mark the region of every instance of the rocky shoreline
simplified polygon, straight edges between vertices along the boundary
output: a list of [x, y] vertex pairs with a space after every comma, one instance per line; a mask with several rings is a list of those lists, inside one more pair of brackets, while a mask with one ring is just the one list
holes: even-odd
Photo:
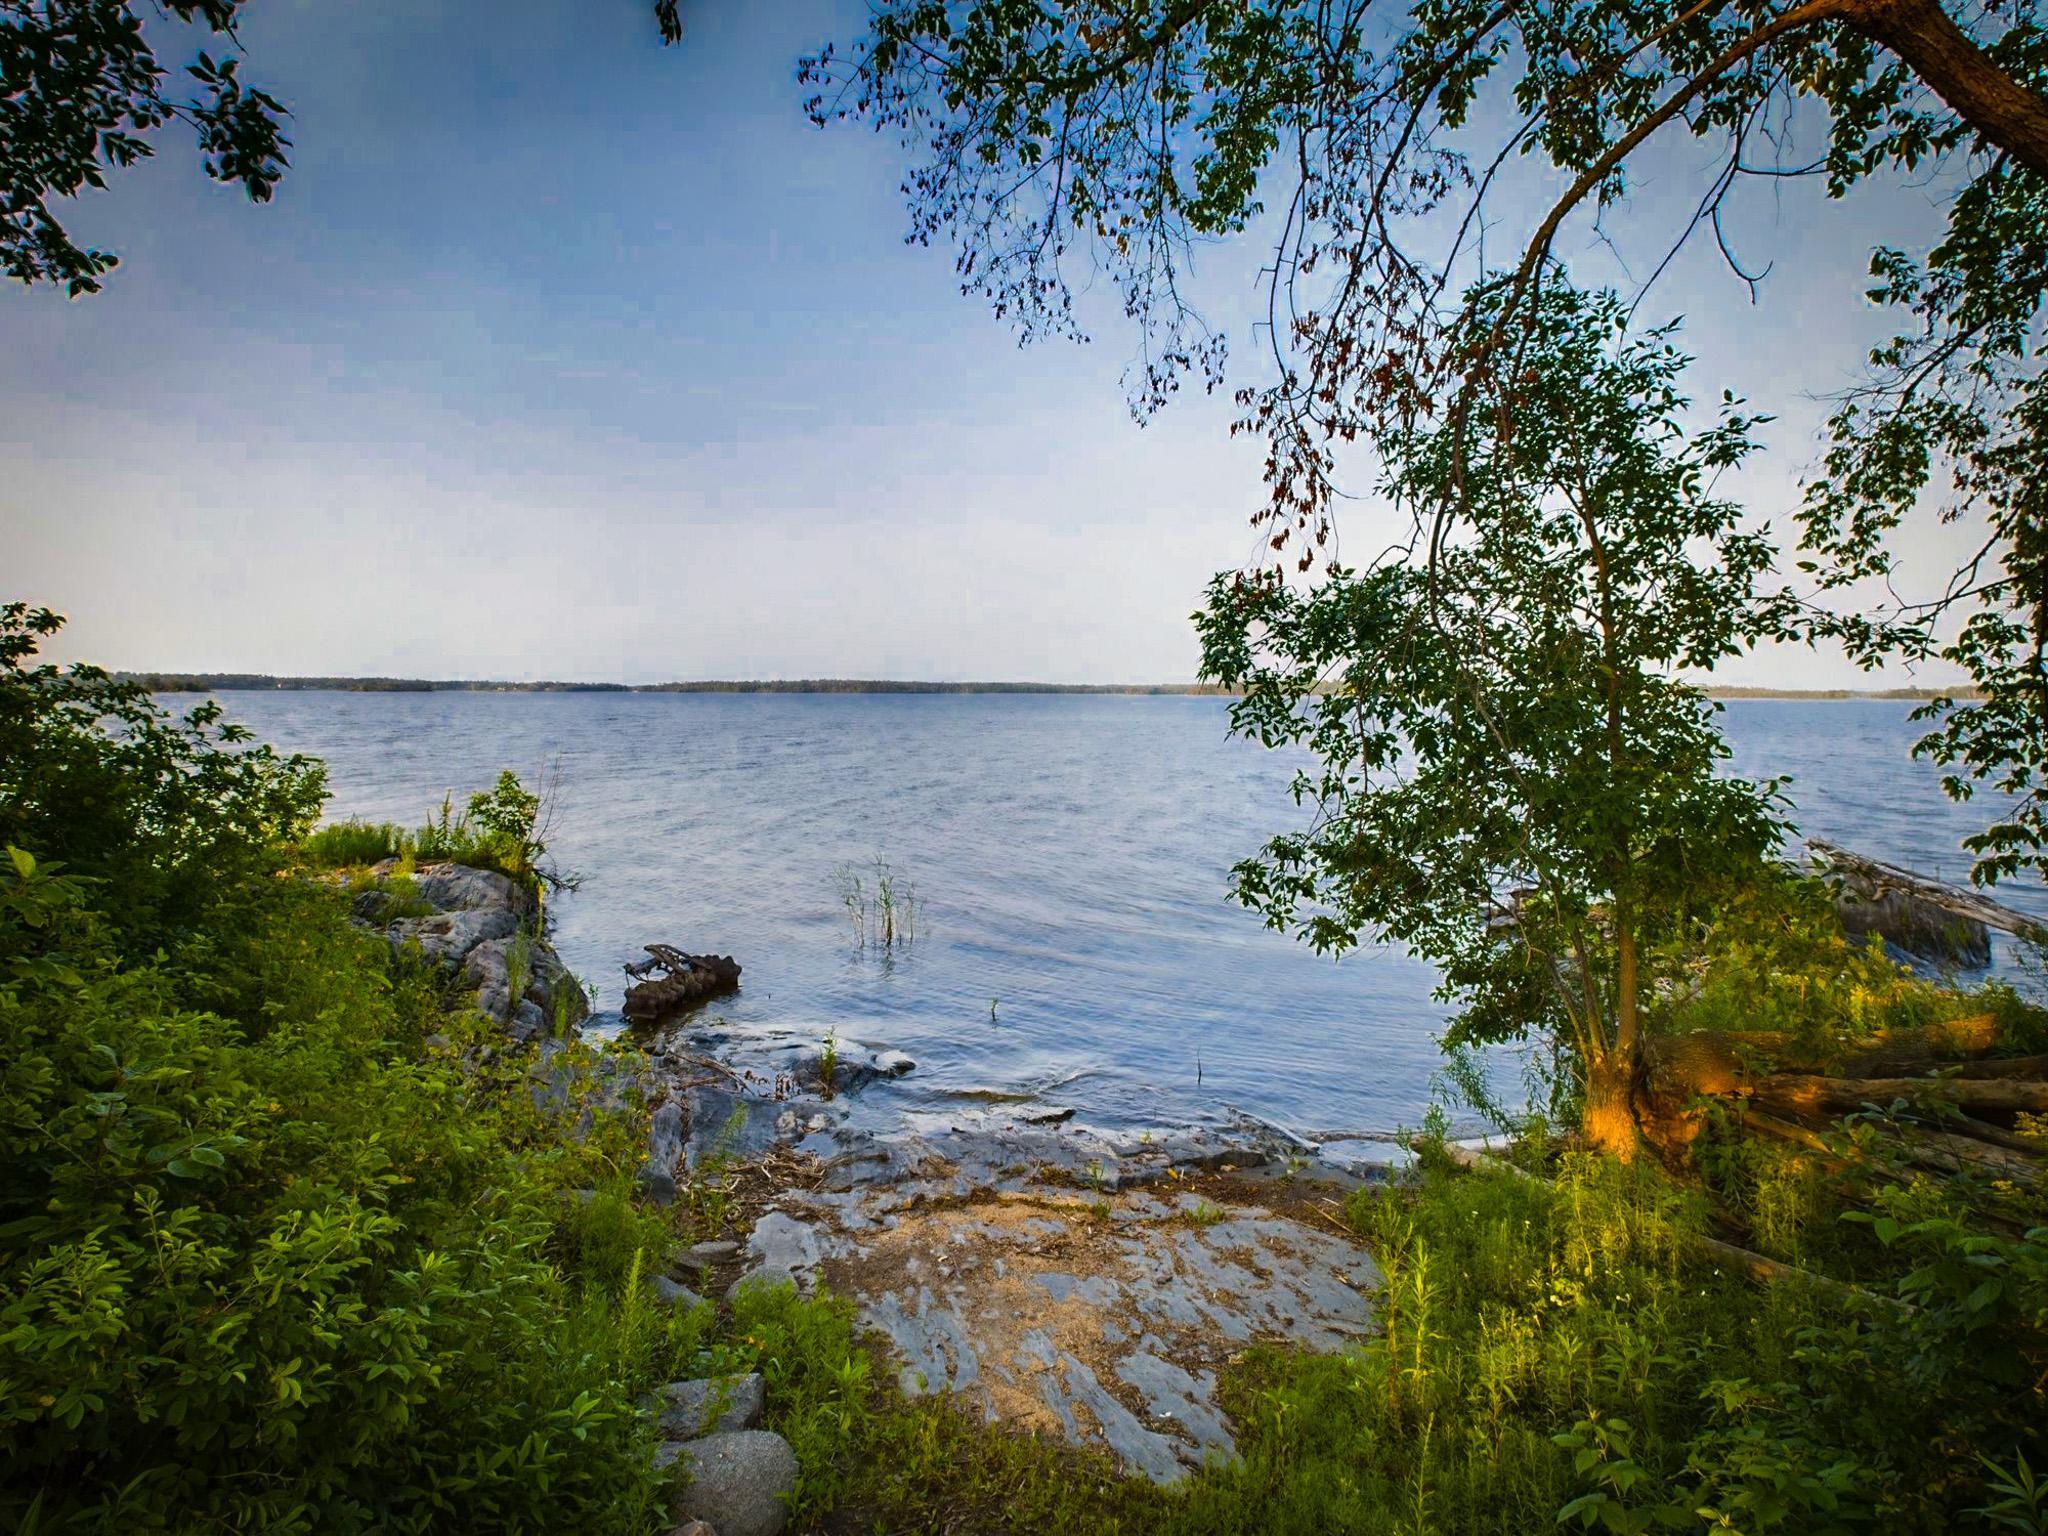
[[[1236, 1452], [1235, 1432], [1215, 1393], [1223, 1368], [1257, 1343], [1336, 1351], [1371, 1334], [1380, 1272], [1340, 1215], [1343, 1196], [1363, 1179], [1393, 1177], [1401, 1159], [1390, 1145], [1375, 1166], [1327, 1161], [1317, 1143], [1246, 1114], [1235, 1124], [1132, 1134], [1090, 1126], [1057, 1102], [998, 1100], [882, 1118], [857, 1112], [868, 1089], [917, 1071], [905, 1053], [861, 1042], [736, 1034], [700, 1008], [632, 1033], [599, 1059], [610, 1100], [642, 1104], [649, 1118], [640, 1189], [653, 1204], [715, 1210], [717, 1231], [692, 1230], [650, 1285], [670, 1306], [731, 1306], [751, 1286], [827, 1289], [854, 1302], [861, 1324], [893, 1362], [905, 1395], [941, 1394], [987, 1421], [1109, 1452], [1129, 1471], [1165, 1483]], [[539, 1048], [538, 1078], [589, 1013], [589, 999], [548, 942], [538, 901], [500, 873], [446, 863], [413, 870], [400, 901], [380, 885], [356, 896], [356, 920], [439, 966], [515, 1042]], [[767, 1389], [759, 1375], [674, 1382], [646, 1406], [663, 1440], [659, 1464], [681, 1470], [674, 1513], [690, 1536], [775, 1536], [798, 1471], [790, 1446], [760, 1425]], [[1844, 924], [1915, 954], [1974, 957], [1983, 949], [1978, 911], [1959, 912], [1929, 883], [1908, 890], [1835, 852]]]
[[548, 941], [540, 897], [498, 871], [450, 862], [421, 865], [406, 876], [395, 858], [370, 867], [368, 874], [374, 884], [356, 894], [351, 913], [357, 924], [383, 933], [396, 956], [412, 950], [476, 993], [475, 1007], [504, 1026], [511, 1039], [526, 1044], [552, 1034], [564, 1037], [590, 1015], [589, 997]]
[[1131, 1472], [1171, 1483], [1209, 1459], [1235, 1455], [1234, 1432], [1215, 1395], [1221, 1367], [1256, 1342], [1334, 1350], [1371, 1332], [1378, 1273], [1370, 1256], [1336, 1217], [1358, 1173], [1319, 1161], [1301, 1140], [1257, 1121], [1161, 1134], [1109, 1132], [1070, 1119], [1072, 1111], [1030, 1103], [977, 1106], [884, 1133], [855, 1124], [862, 1091], [915, 1069], [902, 1053], [853, 1044], [786, 1041], [737, 1067], [718, 1025], [679, 1023], [646, 1042], [648, 1082], [656, 1097], [643, 1183], [652, 1199], [672, 1200], [692, 1184], [722, 1183], [735, 1198], [723, 1239], [680, 1252], [667, 1279], [728, 1303], [750, 1284], [826, 1288], [855, 1302], [862, 1325], [896, 1363], [898, 1385], [908, 1396], [941, 1393], [983, 1419], [1109, 1451]]
[[[715, 1186], [726, 1214], [718, 1232], [694, 1232], [650, 1283], [659, 1301], [675, 1306], [730, 1305], [747, 1286], [825, 1287], [854, 1301], [863, 1325], [894, 1361], [904, 1393], [942, 1393], [987, 1420], [1109, 1451], [1131, 1471], [1166, 1482], [1234, 1449], [1233, 1431], [1215, 1396], [1218, 1373], [1234, 1354], [1260, 1341], [1329, 1350], [1369, 1333], [1378, 1270], [1331, 1213], [1354, 1176], [1316, 1160], [1313, 1146], [1260, 1121], [1155, 1134], [1106, 1131], [1077, 1121], [1071, 1108], [1039, 1102], [981, 1103], [883, 1132], [855, 1123], [862, 1093], [917, 1070], [904, 1052], [839, 1040], [742, 1041], [714, 1021], [688, 1015], [620, 1042], [599, 1059], [609, 1098], [645, 1106], [649, 1135], [639, 1181], [646, 1199], [667, 1207]], [[588, 998], [547, 940], [539, 903], [505, 875], [456, 864], [422, 865], [394, 892], [396, 866], [371, 870], [379, 883], [355, 895], [355, 920], [434, 964], [517, 1044], [536, 1048], [540, 1089], [589, 1012]], [[774, 1536], [797, 1468], [787, 1443], [759, 1425], [766, 1389], [753, 1377], [671, 1383], [648, 1407], [663, 1439], [659, 1463], [681, 1469], [674, 1514], [694, 1536]]]

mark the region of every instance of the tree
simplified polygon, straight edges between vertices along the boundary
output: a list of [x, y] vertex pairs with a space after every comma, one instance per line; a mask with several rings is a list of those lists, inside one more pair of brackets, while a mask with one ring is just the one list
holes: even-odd
[[[1141, 413], [1161, 405], [1191, 372], [1213, 387], [1223, 381], [1223, 344], [1190, 306], [1180, 280], [1197, 241], [1241, 233], [1262, 213], [1278, 224], [1267, 298], [1270, 371], [1238, 394], [1241, 426], [1268, 439], [1268, 499], [1257, 515], [1276, 554], [1307, 572], [1329, 541], [1347, 447], [1424, 419], [1449, 424], [1454, 460], [1482, 430], [1472, 413], [1538, 326], [1561, 232], [1575, 216], [1605, 224], [1628, 209], [1631, 167], [1658, 135], [1687, 134], [1716, 146], [1721, 165], [1671, 244], [1712, 236], [1743, 284], [1762, 280], [1728, 241], [1722, 212], [1743, 185], [1814, 176], [1836, 197], [1877, 174], [1910, 172], [1954, 190], [1946, 233], [1925, 253], [1874, 252], [1875, 296], [1903, 315], [1898, 339], [1874, 353], [1832, 419], [1827, 453], [1790, 538], [1825, 589], [1895, 574], [1888, 535], [1908, 516], [1982, 513], [1984, 549], [1947, 587], [1837, 631], [1861, 661], [1931, 652], [1943, 617], [1965, 621], [1947, 652], [1985, 692], [1981, 702], [1941, 701], [1923, 749], [1952, 766], [1953, 793], [1990, 780], [2021, 797], [1976, 844], [1982, 880], [2048, 864], [2048, 417], [2037, 350], [2048, 277], [2048, 42], [2032, 0], [1410, 0], [1390, 6], [1352, 0], [879, 0], [864, 37], [803, 61], [814, 119], [854, 118], [902, 135], [917, 160], [906, 182], [914, 239], [956, 239], [962, 283], [1031, 335], [1079, 334], [1068, 279], [1074, 263], [1110, 272], [1141, 338], [1132, 396]], [[1561, 174], [1563, 190], [1532, 216], [1501, 200], [1527, 156]], [[1460, 472], [1412, 509], [1424, 529], [1461, 515], [1473, 478]], [[1468, 298], [1504, 237], [1510, 251], [1482, 329]]]
[[[242, 80], [236, 25], [249, 0], [158, 0], [146, 8], [134, 0], [0, 0], [0, 270], [23, 283], [58, 282], [74, 297], [99, 291], [119, 257], [75, 244], [50, 204], [107, 185], [108, 172], [131, 167], [155, 153], [151, 137], [175, 120], [194, 129], [207, 176], [244, 187], [252, 201], [267, 203], [288, 166], [287, 109], [277, 97]], [[145, 17], [205, 31], [210, 41], [182, 71], [197, 89], [180, 96], [145, 27]], [[680, 0], [654, 0], [655, 17], [664, 44], [681, 40]]]
[[[1544, 1027], [1568, 1044], [1582, 1071], [1588, 1139], [1626, 1158], [1639, 1141], [1631, 1102], [1652, 951], [1690, 915], [1754, 877], [1784, 830], [1773, 788], [1726, 775], [1715, 705], [1673, 671], [1702, 669], [1801, 623], [1798, 600], [1772, 575], [1772, 540], [1712, 491], [1715, 477], [1754, 452], [1757, 420], [1728, 400], [1712, 428], [1687, 436], [1677, 381], [1686, 361], [1663, 330], [1630, 340], [1624, 304], [1549, 284], [1530, 315], [1517, 377], [1477, 393], [1468, 426], [1415, 427], [1385, 440], [1388, 494], [1407, 509], [1441, 506], [1454, 476], [1472, 486], [1433, 560], [1394, 557], [1359, 572], [1339, 567], [1305, 591], [1273, 572], [1217, 577], [1199, 620], [1204, 674], [1240, 691], [1231, 727], [1270, 746], [1305, 745], [1316, 759], [1294, 790], [1315, 812], [1309, 827], [1280, 835], [1234, 872], [1239, 898], [1328, 951], [1370, 936], [1397, 939], [1442, 969], [1444, 996], [1460, 1006], [1446, 1044], [1481, 1045]], [[1474, 300], [1475, 324], [1488, 324], [1509, 295], [1504, 284]]]

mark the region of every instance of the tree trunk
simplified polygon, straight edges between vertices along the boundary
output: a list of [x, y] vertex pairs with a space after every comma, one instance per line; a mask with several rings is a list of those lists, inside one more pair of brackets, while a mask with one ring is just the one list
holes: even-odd
[[1616, 955], [1615, 1032], [1613, 1043], [1588, 1064], [1584, 1129], [1589, 1144], [1625, 1162], [1633, 1160], [1642, 1146], [1643, 1134], [1635, 1102], [1641, 1032], [1638, 999], [1638, 964], [1632, 924], [1618, 902], [1615, 920]]
[[1898, 57], [1977, 133], [2035, 173], [2048, 178], [2048, 100], [2014, 80], [1957, 25], [1938, 0], [1844, 0], [1839, 14], [1847, 25]]
[[1642, 1136], [1634, 1104], [1635, 1050], [1624, 1051], [1618, 1043], [1587, 1064], [1583, 1133], [1589, 1146], [1625, 1162], [1633, 1160], [1641, 1148]]

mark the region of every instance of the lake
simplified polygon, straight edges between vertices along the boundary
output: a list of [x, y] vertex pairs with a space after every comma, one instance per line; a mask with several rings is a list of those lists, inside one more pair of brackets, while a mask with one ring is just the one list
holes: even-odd
[[[560, 772], [552, 851], [585, 883], [556, 904], [558, 950], [608, 1010], [617, 1008], [626, 963], [649, 941], [733, 955], [745, 966], [742, 991], [710, 1011], [745, 1037], [794, 1032], [908, 1051], [919, 1070], [864, 1095], [865, 1116], [937, 1115], [982, 1095], [1035, 1093], [1117, 1129], [1224, 1121], [1237, 1108], [1299, 1128], [1385, 1131], [1420, 1121], [1438, 1065], [1433, 970], [1392, 948], [1365, 949], [1333, 962], [1264, 927], [1225, 896], [1229, 866], [1298, 816], [1286, 791], [1293, 760], [1225, 737], [1226, 700], [1179, 696], [248, 692], [223, 695], [231, 714], [277, 745], [328, 761], [334, 814], [419, 823], [449, 790], [460, 800], [510, 766], [533, 783], [545, 764]], [[1943, 797], [1936, 770], [1909, 760], [1909, 703], [1860, 701], [1733, 701], [1725, 715], [1739, 772], [1789, 776], [1802, 831], [1948, 879], [1967, 872], [1959, 840], [1982, 820]], [[915, 942], [892, 953], [858, 949], [842, 897], [842, 870], [882, 859], [916, 891]], [[2000, 892], [2011, 904], [2048, 917], [2040, 886]]]

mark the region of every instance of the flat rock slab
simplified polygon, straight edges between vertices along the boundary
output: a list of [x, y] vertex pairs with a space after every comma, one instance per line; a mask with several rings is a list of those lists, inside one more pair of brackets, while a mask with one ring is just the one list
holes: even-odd
[[[1217, 1371], [1254, 1341], [1284, 1341], [1327, 1352], [1362, 1339], [1374, 1328], [1369, 1298], [1381, 1277], [1367, 1250], [1342, 1235], [1260, 1206], [1133, 1192], [1106, 1202], [1045, 1190], [891, 1211], [879, 1222], [853, 1208], [821, 1207], [819, 1226], [839, 1226], [817, 1261], [833, 1289], [857, 1300], [864, 1323], [885, 1335], [902, 1361], [902, 1385], [911, 1393], [947, 1392], [988, 1419], [1106, 1447], [1135, 1472], [1169, 1483], [1210, 1458], [1235, 1457], [1233, 1432], [1216, 1401]], [[770, 1219], [772, 1246], [800, 1246], [784, 1216]]]

